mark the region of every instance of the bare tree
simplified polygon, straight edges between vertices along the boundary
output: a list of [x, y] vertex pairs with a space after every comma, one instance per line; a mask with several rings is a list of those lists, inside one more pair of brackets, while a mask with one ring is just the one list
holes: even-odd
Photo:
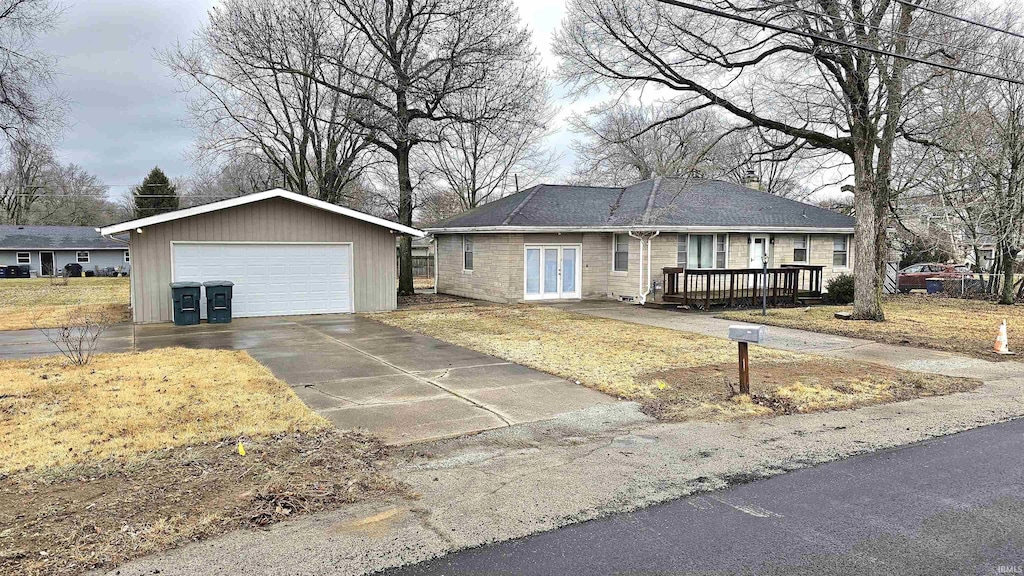
[[[959, 221], [966, 234], [975, 244], [982, 238], [994, 243], [998, 268], [1003, 277], [1000, 293], [1000, 304], [1013, 304], [1015, 299], [1014, 286], [1015, 265], [1019, 254], [1024, 250], [1024, 85], [982, 78], [959, 78], [942, 86], [940, 102], [935, 107], [941, 129], [936, 142], [941, 151], [942, 181], [934, 188]], [[991, 72], [1008, 77], [1024, 78], [1024, 42], [1016, 37], [990, 36], [985, 49], [994, 57], [978, 65]], [[1021, 33], [1021, 19], [1014, 8], [1002, 10], [996, 25]]]
[[[439, 128], [451, 122], [474, 123], [515, 116], [538, 80], [533, 73], [536, 54], [511, 0], [325, 0], [314, 18], [285, 18], [295, 23], [294, 29], [275, 39], [253, 39], [254, 46], [245, 48], [243, 55], [262, 54], [261, 45], [264, 41], [291, 42], [293, 37], [311, 34], [326, 22], [330, 24], [330, 58], [314, 74], [281, 58], [272, 65], [273, 71], [308, 78], [358, 103], [355, 117], [377, 149], [393, 159], [397, 179], [399, 223], [412, 225], [414, 202], [411, 163], [413, 152], [422, 144], [440, 142]], [[412, 294], [413, 286], [410, 237], [401, 237], [399, 294]], [[477, 116], [478, 110], [464, 108], [464, 94], [485, 89], [490, 99], [484, 116]], [[342, 70], [343, 83], [327, 71]]]
[[[196, 147], [204, 164], [212, 153], [227, 164], [243, 161], [259, 173], [276, 172], [281, 187], [333, 203], [350, 205], [349, 192], [372, 157], [369, 135], [354, 118], [364, 103], [324, 86], [312, 77], [321, 74], [325, 83], [350, 84], [349, 71], [325, 62], [325, 44], [330, 37], [329, 21], [320, 19], [319, 3], [306, 0], [228, 0], [211, 10], [208, 22], [188, 45], [179, 45], [163, 55], [163, 60], [191, 94], [191, 122], [202, 133]], [[291, 67], [302, 73], [286, 74], [277, 72], [273, 66]]]
[[616, 102], [611, 105], [597, 107], [584, 116], [574, 116], [570, 123], [579, 137], [571, 144], [577, 158], [571, 180], [582, 184], [622, 186], [657, 176], [686, 176], [721, 179], [746, 185], [753, 177], [763, 192], [790, 197], [806, 197], [810, 190], [801, 184], [800, 178], [807, 170], [801, 169], [804, 162], [815, 165], [806, 150], [788, 141], [776, 143], [761, 131], [747, 127], [731, 125], [726, 116], [713, 110], [702, 110], [677, 118], [678, 108], [671, 103], [639, 104]]
[[[854, 318], [884, 320], [881, 297], [887, 251], [886, 235], [892, 190], [893, 155], [898, 139], [915, 136], [914, 118], [907, 114], [912, 102], [942, 69], [915, 64], [903, 57], [934, 58], [945, 63], [960, 56], [956, 48], [945, 45], [958, 23], [915, 8], [917, 0], [861, 2], [777, 2], [773, 0], [719, 0], [711, 8], [732, 17], [706, 13], [708, 6], [682, 5], [676, 0], [572, 0], [554, 48], [562, 58], [561, 74], [580, 90], [604, 85], [621, 95], [642, 85], [671, 95], [679, 118], [711, 107], [723, 111], [743, 123], [773, 133], [796, 144], [841, 155], [852, 165], [855, 193], [856, 225]], [[948, 0], [941, 8], [955, 12], [962, 8]], [[766, 22], [775, 29], [766, 29], [755, 22]]]
[[29, 221], [35, 224], [93, 226], [115, 220], [116, 207], [106, 197], [108, 188], [99, 181], [98, 177], [73, 163], [63, 164], [54, 162], [45, 173], [42, 191], [34, 203], [29, 215]]
[[578, 137], [571, 145], [577, 159], [570, 179], [578, 183], [594, 185], [624, 186], [657, 176], [698, 176], [714, 172], [708, 150], [723, 139], [723, 133], [730, 129], [719, 116], [709, 111], [702, 111], [683, 118], [674, 118], [674, 107], [669, 104], [643, 104], [615, 103], [590, 110], [586, 116], [575, 115], [569, 122]]
[[47, 176], [52, 170], [55, 162], [52, 151], [49, 145], [32, 138], [24, 131], [10, 140], [8, 150], [4, 161], [6, 165], [0, 175], [0, 206], [3, 210], [5, 221], [12, 224], [25, 224], [30, 222], [30, 213], [34, 205], [42, 196], [46, 187]]
[[[476, 207], [532, 185], [549, 173], [558, 157], [544, 147], [543, 140], [553, 113], [548, 105], [543, 71], [538, 68], [534, 72], [542, 80], [531, 85], [537, 93], [522, 95], [528, 99], [514, 114], [489, 120], [468, 122], [451, 122], [441, 127], [439, 142], [424, 148], [424, 156], [433, 169], [433, 177], [426, 179], [433, 217], [445, 217]], [[490, 91], [482, 89], [462, 94], [458, 108], [477, 118], [489, 118], [487, 109], [492, 103]], [[451, 196], [458, 202], [444, 202], [443, 196]]]
[[26, 138], [25, 130], [59, 123], [60, 98], [53, 92], [52, 79], [56, 62], [54, 57], [37, 49], [36, 40], [41, 33], [51, 28], [61, 14], [61, 8], [51, 0], [0, 0], [0, 128], [9, 139]]

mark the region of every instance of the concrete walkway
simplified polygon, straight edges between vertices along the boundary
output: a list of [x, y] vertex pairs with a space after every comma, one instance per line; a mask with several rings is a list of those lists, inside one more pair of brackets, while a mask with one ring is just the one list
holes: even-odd
[[[551, 418], [561, 413], [616, 402], [613, 398], [569, 381], [438, 340], [352, 315], [311, 316], [238, 319], [231, 323], [181, 327], [168, 324], [134, 326], [134, 338], [139, 350], [177, 346], [196, 348], [244, 350], [273, 371], [275, 375], [289, 384], [301, 399], [340, 428], [368, 430], [392, 444], [405, 444], [451, 437]], [[0, 359], [50, 355], [57, 352], [39, 331], [0, 332]], [[98, 350], [106, 353], [132, 350], [133, 327], [129, 324], [111, 327], [99, 342]]]
[[[393, 476], [407, 483], [419, 496], [416, 500], [365, 503], [327, 514], [301, 518], [257, 531], [238, 531], [216, 539], [130, 563], [115, 572], [120, 575], [217, 573], [231, 575], [326, 575], [361, 574], [429, 559], [458, 550], [523, 536], [849, 457], [1024, 417], [1024, 363], [994, 362], [902, 347], [893, 347], [804, 332], [771, 329], [772, 345], [955, 375], [970, 375], [986, 380], [983, 386], [971, 392], [843, 411], [713, 423], [659, 423], [642, 414], [634, 403], [615, 403], [564, 414], [549, 420], [493, 430], [481, 434], [418, 445], [397, 452]], [[721, 337], [721, 323], [709, 317], [595, 303], [570, 304], [581, 312], [684, 330], [709, 331]]]
[[[953, 353], [880, 343], [861, 339], [772, 326], [767, 326], [768, 340], [764, 346], [785, 350], [810, 353], [831, 357], [872, 362], [913, 371], [985, 379], [1001, 378], [1024, 374], [1024, 363], [1012, 361], [992, 362], [961, 356]], [[560, 308], [589, 315], [681, 331], [697, 333], [723, 338], [727, 337], [729, 326], [741, 322], [716, 318], [712, 314], [653, 309], [623, 303], [583, 301], [555, 305]]]

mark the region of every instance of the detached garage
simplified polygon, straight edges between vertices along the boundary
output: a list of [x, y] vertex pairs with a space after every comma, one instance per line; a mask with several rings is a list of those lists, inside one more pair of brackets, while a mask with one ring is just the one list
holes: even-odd
[[131, 284], [133, 315], [137, 323], [172, 321], [170, 282], [179, 281], [231, 280], [234, 284], [233, 313], [236, 317], [295, 315], [379, 311], [396, 309], [395, 233], [422, 237], [424, 232], [360, 212], [282, 190], [273, 190], [144, 218], [100, 229], [102, 236], [129, 231], [133, 269]]

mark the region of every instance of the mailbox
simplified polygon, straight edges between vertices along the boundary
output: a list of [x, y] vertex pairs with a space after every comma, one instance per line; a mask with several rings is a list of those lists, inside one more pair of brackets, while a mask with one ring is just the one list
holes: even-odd
[[761, 325], [730, 325], [728, 335], [730, 340], [739, 342], [761, 344], [767, 339], [767, 330], [765, 326]]

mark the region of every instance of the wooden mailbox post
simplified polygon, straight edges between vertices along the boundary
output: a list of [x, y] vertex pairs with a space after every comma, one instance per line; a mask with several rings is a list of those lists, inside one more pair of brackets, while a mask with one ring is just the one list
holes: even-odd
[[761, 344], [767, 339], [767, 330], [765, 326], [759, 325], [734, 325], [729, 327], [729, 339], [738, 342], [739, 379], [741, 394], [750, 394], [749, 381], [749, 362], [748, 347], [749, 343]]

